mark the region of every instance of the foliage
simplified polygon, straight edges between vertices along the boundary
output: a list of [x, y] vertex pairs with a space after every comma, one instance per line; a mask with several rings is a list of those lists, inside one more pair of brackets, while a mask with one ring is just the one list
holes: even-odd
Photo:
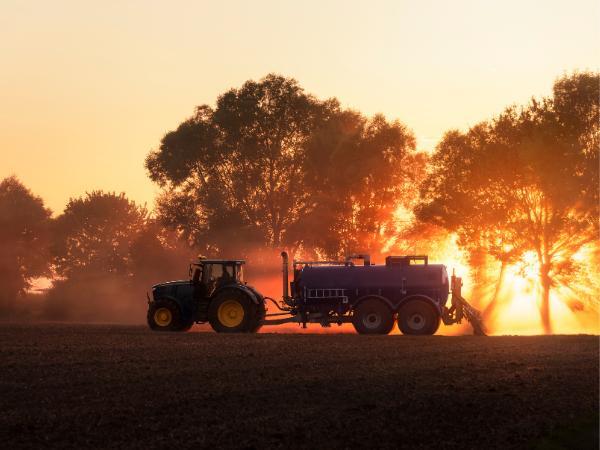
[[301, 244], [305, 249], [314, 249], [332, 257], [341, 257], [357, 251], [374, 253], [379, 252], [394, 229], [394, 213], [399, 204], [407, 205], [414, 196], [415, 176], [425, 168], [425, 156], [414, 152], [415, 142], [411, 133], [399, 122], [388, 122], [381, 114], [369, 119], [356, 112], [345, 111], [333, 116], [313, 134], [307, 145], [306, 161], [301, 182], [310, 196], [301, 217], [290, 229], [290, 241]]
[[328, 255], [337, 255], [360, 246], [371, 246], [369, 241], [383, 230], [404, 183], [403, 176], [408, 170], [401, 166], [409, 161], [408, 155], [414, 148], [414, 138], [400, 122], [388, 123], [381, 115], [368, 120], [358, 113], [340, 110], [337, 100], [320, 101], [304, 92], [295, 80], [275, 75], [269, 75], [258, 82], [248, 81], [240, 89], [232, 89], [219, 97], [215, 110], [205, 105], [198, 108], [196, 114], [164, 137], [158, 150], [150, 153], [146, 161], [151, 178], [165, 189], [156, 209], [163, 223], [176, 229], [191, 242], [211, 253], [239, 255], [240, 250], [258, 246], [275, 247], [283, 245], [316, 249]]
[[598, 170], [599, 74], [581, 73], [559, 79], [555, 85], [553, 98], [533, 101], [525, 108], [511, 107], [492, 121], [479, 124], [464, 133], [452, 131], [445, 135], [432, 160], [431, 174], [422, 186], [421, 202], [416, 211], [420, 219], [441, 225], [459, 234], [463, 244], [473, 249], [483, 249], [500, 261], [508, 262], [517, 259], [525, 251], [534, 251], [538, 258], [542, 290], [541, 315], [546, 332], [550, 332], [549, 292], [553, 284], [567, 281], [576, 268], [571, 259], [571, 255], [598, 236]]
[[215, 111], [205, 105], [198, 108], [195, 116], [181, 124], [176, 131], [170, 132], [163, 138], [159, 150], [151, 153], [146, 162], [151, 178], [167, 189], [159, 202], [158, 211], [167, 224], [176, 226], [196, 244], [216, 244], [221, 248], [233, 243], [237, 244], [247, 241], [279, 245], [286, 227], [298, 217], [300, 203], [304, 198], [304, 192], [296, 181], [301, 170], [303, 154], [302, 146], [320, 119], [337, 109], [336, 102], [320, 102], [305, 93], [294, 80], [270, 75], [259, 82], [248, 81], [239, 89], [232, 89], [219, 97]]
[[17, 296], [24, 294], [29, 287], [33, 278], [49, 275], [48, 228], [51, 213], [49, 209], [45, 208], [42, 199], [31, 193], [15, 176], [4, 179], [0, 184], [0, 246], [2, 250], [0, 254], [0, 282], [2, 286], [0, 293], [0, 313], [5, 314], [12, 310]]
[[146, 210], [126, 198], [124, 194], [105, 193], [101, 191], [94, 191], [81, 198], [71, 199], [62, 214], [56, 218], [54, 228], [55, 235], [53, 245], [54, 265], [59, 276], [70, 277], [84, 271], [129, 275], [131, 271], [131, 258], [130, 249], [131, 243], [143, 228], [147, 214]]
[[45, 312], [48, 317], [62, 320], [138, 322], [144, 318], [144, 295], [149, 286], [168, 276], [181, 278], [186, 276], [185, 262], [189, 257], [189, 249], [182, 246], [153, 220], [149, 218], [145, 208], [137, 205], [123, 194], [106, 193], [101, 191], [94, 191], [81, 198], [71, 199], [62, 215], [56, 218], [54, 228], [53, 252], [55, 269], [60, 278], [56, 279], [48, 295]]

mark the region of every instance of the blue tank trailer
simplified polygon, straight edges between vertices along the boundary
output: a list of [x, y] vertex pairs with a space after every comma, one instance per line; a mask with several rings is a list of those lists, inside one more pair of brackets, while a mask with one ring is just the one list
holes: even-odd
[[[292, 261], [293, 280], [288, 282], [289, 262], [287, 253], [282, 251], [283, 271], [283, 293], [281, 301], [265, 296], [244, 281], [243, 272], [244, 260], [218, 260], [202, 258], [190, 265], [189, 279], [158, 284], [152, 287], [152, 297], [148, 296], [148, 323], [151, 329], [161, 331], [186, 331], [195, 323], [209, 323], [216, 332], [255, 332], [263, 325], [275, 325], [287, 323], [297, 323], [304, 327], [309, 323], [317, 323], [327, 328], [333, 324], [352, 323], [359, 334], [388, 334], [396, 323], [401, 332], [408, 335], [430, 335], [435, 333], [442, 322], [447, 325], [459, 323], [464, 319], [470, 322], [476, 335], [485, 335], [481, 314], [461, 296], [462, 279], [453, 275], [449, 278], [445, 265], [429, 263], [427, 256], [388, 256], [383, 265], [372, 264], [368, 255], [351, 255], [344, 261]], [[273, 303], [280, 312], [267, 314], [266, 301]]]

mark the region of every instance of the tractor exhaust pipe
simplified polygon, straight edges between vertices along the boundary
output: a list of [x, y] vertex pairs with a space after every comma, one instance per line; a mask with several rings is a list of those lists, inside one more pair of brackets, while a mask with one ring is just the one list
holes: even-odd
[[289, 295], [288, 286], [289, 286], [288, 277], [288, 273], [289, 269], [288, 264], [288, 256], [287, 252], [283, 251], [282, 253], [281, 251], [282, 263], [283, 295], [283, 299], [284, 301], [288, 299]]

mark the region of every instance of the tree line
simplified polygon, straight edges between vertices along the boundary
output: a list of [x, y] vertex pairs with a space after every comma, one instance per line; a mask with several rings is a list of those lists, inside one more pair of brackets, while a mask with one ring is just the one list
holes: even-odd
[[[189, 255], [157, 220], [149, 215], [145, 207], [137, 205], [123, 194], [95, 191], [70, 200], [62, 213], [54, 218], [39, 196], [35, 195], [14, 176], [0, 181], [0, 276], [3, 288], [0, 292], [0, 317], [29, 318], [34, 311], [45, 319], [126, 322], [143, 313], [143, 294], [152, 283], [164, 276], [173, 278], [181, 272], [182, 259], [188, 259]], [[52, 279], [52, 285], [41, 300], [41, 304], [33, 302], [36, 296], [28, 294], [33, 281], [42, 277]]]
[[[186, 261], [198, 253], [227, 257], [246, 257], [261, 249], [285, 248], [311, 258], [341, 258], [356, 251], [378, 254], [406, 251], [418, 242], [422, 249], [439, 235], [456, 234], [469, 259], [475, 283], [489, 283], [482, 274], [491, 261], [499, 266], [494, 283], [500, 286], [506, 266], [517, 262], [531, 251], [539, 261], [539, 282], [542, 287], [541, 316], [545, 331], [551, 332], [549, 297], [552, 287], [570, 282], [580, 269], [571, 257], [583, 247], [598, 244], [599, 73], [585, 72], [562, 76], [555, 82], [552, 96], [509, 108], [497, 116], [465, 130], [448, 130], [432, 154], [417, 150], [414, 135], [405, 124], [378, 115], [371, 117], [343, 108], [336, 98], [321, 100], [305, 92], [295, 80], [272, 74], [258, 81], [250, 81], [219, 96], [214, 107], [202, 105], [173, 131], [168, 132], [146, 159], [145, 166], [152, 181], [162, 188], [152, 212], [119, 194], [97, 191], [70, 200], [63, 212], [54, 218], [42, 201], [13, 176], [0, 183], [0, 272], [4, 287], [0, 295], [0, 310], [7, 315], [38, 276], [55, 279], [44, 305], [48, 317], [68, 318], [69, 310], [86, 311], [81, 305], [103, 305], [111, 310], [106, 319], [126, 313], [126, 305], [105, 301], [129, 293], [135, 296], [153, 282], [179, 274]], [[493, 310], [495, 298], [491, 298], [488, 307]], [[90, 316], [98, 308], [89, 307]]]
[[198, 107], [194, 115], [164, 137], [159, 148], [148, 155], [146, 163], [151, 179], [164, 189], [157, 203], [157, 211], [163, 222], [174, 228], [190, 243], [208, 253], [218, 252], [235, 255], [248, 246], [285, 247], [312, 254], [340, 257], [357, 248], [376, 250], [383, 236], [390, 228], [391, 213], [415, 185], [424, 167], [425, 156], [415, 151], [415, 139], [411, 131], [399, 121], [390, 122], [380, 115], [368, 119], [356, 111], [342, 109], [337, 99], [319, 100], [305, 92], [295, 80], [275, 75], [269, 75], [258, 82], [248, 81], [240, 89], [232, 89], [219, 97], [215, 108], [205, 105]]

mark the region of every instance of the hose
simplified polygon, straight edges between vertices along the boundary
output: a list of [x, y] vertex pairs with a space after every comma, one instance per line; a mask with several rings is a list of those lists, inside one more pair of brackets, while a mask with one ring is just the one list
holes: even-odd
[[279, 310], [287, 312], [291, 310], [291, 308], [282, 308], [277, 302], [277, 301], [270, 297], [266, 296], [263, 299], [271, 301]]

